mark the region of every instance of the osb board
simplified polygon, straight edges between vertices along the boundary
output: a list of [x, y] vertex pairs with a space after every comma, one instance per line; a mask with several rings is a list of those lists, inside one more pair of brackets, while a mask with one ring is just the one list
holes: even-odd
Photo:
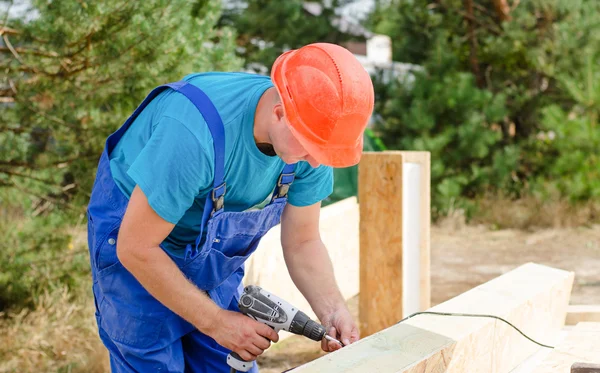
[[[408, 314], [429, 308], [431, 299], [430, 282], [430, 157], [428, 152], [383, 151], [385, 152], [365, 152], [360, 162], [358, 175], [359, 183], [360, 219], [360, 290], [362, 295], [359, 302], [360, 335], [367, 336], [382, 330]], [[394, 293], [397, 297], [389, 297]]]
[[403, 218], [403, 161], [401, 153], [365, 153], [359, 165], [358, 175], [359, 185], [358, 191], [360, 204], [360, 233], [359, 237], [360, 247], [360, 290], [362, 295], [359, 300], [359, 309], [360, 331], [363, 336], [368, 336], [389, 326], [403, 317], [403, 298], [405, 290], [403, 284]]
[[574, 362], [593, 363], [600, 364], [600, 322], [583, 322], [577, 324], [569, 333], [566, 338], [555, 347], [555, 348], [539, 366], [534, 371], [534, 373], [569, 373]]
[[[327, 355], [294, 370], [293, 373], [339, 372], [422, 373], [455, 372], [477, 372], [502, 373], [509, 372], [539, 348], [497, 319], [453, 317], [430, 315], [420, 315], [391, 327], [335, 352]], [[431, 311], [488, 314], [504, 317], [536, 340], [548, 341], [557, 334], [564, 321], [573, 281], [573, 273], [536, 264], [529, 263], [430, 309]]]

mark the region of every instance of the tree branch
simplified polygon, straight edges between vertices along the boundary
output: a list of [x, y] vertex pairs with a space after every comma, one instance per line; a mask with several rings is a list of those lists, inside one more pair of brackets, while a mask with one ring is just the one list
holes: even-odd
[[515, 0], [510, 10], [513, 11], [515, 11], [513, 10], [517, 8], [516, 7], [520, 4], [520, 0]]
[[14, 48], [10, 42], [7, 36], [8, 35], [3, 35], [3, 39], [7, 47], [7, 48], [13, 55], [21, 64], [26, 65], [18, 53]]
[[35, 197], [40, 199], [49, 201], [59, 205], [61, 205], [71, 210], [77, 210], [73, 205], [50, 196], [43, 196], [28, 189], [24, 188], [20, 186], [16, 183], [11, 181], [10, 186], [22, 192], [23, 193], [28, 194]]
[[[14, 0], [10, 0], [10, 3], [7, 8], [6, 11], [4, 18], [2, 21], [2, 25], [4, 25], [7, 23], [12, 7], [14, 4]], [[1, 36], [4, 32], [4, 28], [3, 26], [1, 30], [0, 28], [0, 34]]]
[[38, 69], [37, 69], [26, 64], [22, 59], [18, 53], [14, 48], [10, 42], [6, 34], [5, 34], [3, 35], [2, 36], [4, 41], [7, 47], [11, 52], [13, 55], [23, 66], [35, 73], [39, 73]]
[[0, 166], [4, 166], [21, 167], [29, 167], [33, 168], [33, 165], [28, 163], [18, 161], [14, 160], [10, 160], [6, 161], [0, 160]]
[[496, 13], [501, 21], [507, 21], [511, 20], [510, 12], [511, 10], [509, 5], [508, 4], [507, 0], [493, 0], [494, 8], [495, 6]]
[[13, 133], [18, 134], [26, 132], [27, 131], [23, 128], [16, 126], [18, 127], [12, 127], [7, 125], [5, 126], [0, 127], [0, 131], [4, 132], [5, 131], [9, 131]]
[[[29, 54], [55, 58], [60, 56], [55, 52], [48, 52], [37, 50], [21, 48], [14, 48], [14, 51], [19, 53], [20, 54]], [[9, 48], [0, 46], [0, 52], [9, 52], [7, 51], [14, 52]]]
[[50, 180], [38, 178], [38, 177], [28, 175], [4, 169], [0, 169], [0, 173], [3, 173], [8, 175], [13, 176], [19, 177], [40, 182], [47, 185], [59, 188], [62, 187], [58, 184]]
[[472, 71], [476, 78], [477, 85], [480, 89], [484, 87], [484, 80], [481, 74], [477, 57], [477, 52], [478, 46], [477, 39], [475, 33], [475, 25], [473, 13], [473, 0], [465, 0], [465, 5], [467, 13], [470, 16], [466, 18], [468, 25], [468, 36], [470, 43], [470, 55], [469, 59], [471, 64]]
[[55, 166], [66, 165], [75, 161], [80, 160], [87, 159], [91, 159], [95, 157], [88, 155], [84, 157], [80, 155], [72, 158], [54, 161], [42, 166], [36, 165], [32, 163], [22, 162], [14, 160], [7, 160], [9, 161], [0, 160], [0, 166], [24, 167], [34, 170], [39, 170]]
[[12, 28], [7, 27], [2, 25], [1, 27], [0, 25], [0, 35], [5, 35], [3, 34], [11, 35], [15, 35], [20, 34], [20, 31], [17, 30]]
[[494, 28], [495, 24], [490, 25], [482, 22], [476, 18], [473, 14], [469, 14], [460, 10], [454, 8], [449, 8], [439, 2], [440, 7], [444, 9], [449, 12], [453, 12], [461, 16], [465, 19], [474, 22], [479, 28], [484, 28], [492, 33], [498, 36], [503, 34], [501, 29]]

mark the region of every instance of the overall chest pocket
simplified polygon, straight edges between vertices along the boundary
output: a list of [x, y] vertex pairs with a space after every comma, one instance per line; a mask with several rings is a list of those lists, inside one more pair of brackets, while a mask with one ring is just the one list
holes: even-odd
[[244, 264], [247, 259], [257, 248], [261, 239], [271, 227], [279, 223], [282, 207], [271, 205], [262, 210], [243, 212], [224, 212], [212, 218], [207, 225], [206, 241], [198, 253], [185, 264], [183, 271], [201, 289], [209, 291], [215, 288], [225, 281], [228, 277]]

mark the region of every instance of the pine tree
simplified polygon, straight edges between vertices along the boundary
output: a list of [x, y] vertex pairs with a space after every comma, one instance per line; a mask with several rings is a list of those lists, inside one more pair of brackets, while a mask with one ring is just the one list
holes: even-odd
[[319, 42], [328, 42], [338, 44], [363, 36], [357, 30], [347, 29], [340, 26], [340, 19], [339, 8], [356, 0], [322, 0], [309, 2], [297, 0], [276, 1], [262, 0], [239, 0], [226, 2], [230, 5], [225, 10], [219, 24], [235, 27], [238, 35], [237, 42], [240, 54], [245, 59], [247, 67], [268, 72], [272, 64], [281, 53], [288, 49], [294, 49], [310, 43]]
[[[583, 99], [577, 92], [588, 89], [585, 82], [590, 73], [584, 55], [593, 55], [591, 65], [598, 66], [600, 50], [600, 2], [577, 0], [533, 0], [529, 1], [493, 0], [379, 0], [368, 24], [376, 32], [387, 34], [392, 38], [394, 59], [419, 65], [423, 68], [402, 81], [389, 85], [377, 84], [376, 109], [381, 119], [375, 128], [390, 148], [428, 150], [432, 152], [432, 175], [434, 206], [442, 212], [458, 199], [499, 191], [515, 197], [531, 191], [534, 185], [540, 187], [557, 173], [550, 171], [554, 160], [571, 147], [554, 143], [544, 145], [539, 141], [540, 133], [548, 129], [548, 106], [574, 115], [586, 106], [589, 114], [592, 100]], [[562, 187], [563, 196], [569, 196], [568, 188]], [[564, 168], [561, 177], [568, 177]], [[591, 192], [578, 195], [592, 196]]]
[[219, 2], [207, 2], [194, 6], [188, 1], [147, 0], [143, 1], [112, 0], [98, 1], [55, 1], [33, 0], [25, 12], [9, 15], [10, 8], [0, 15], [0, 64], [2, 71], [0, 86], [0, 186], [16, 188], [50, 203], [80, 205], [86, 201], [85, 195], [90, 190], [96, 164], [106, 137], [116, 129], [154, 86], [180, 79], [186, 74], [199, 71], [239, 69], [241, 61], [234, 53], [235, 34], [231, 28], [214, 28], [221, 13]]

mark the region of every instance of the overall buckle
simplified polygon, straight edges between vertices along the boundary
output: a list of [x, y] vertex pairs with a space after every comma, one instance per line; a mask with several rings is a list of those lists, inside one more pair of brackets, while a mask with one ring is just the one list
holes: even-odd
[[282, 173], [279, 177], [277, 183], [277, 189], [276, 198], [282, 198], [287, 196], [290, 187], [295, 178], [295, 174], [293, 173], [285, 173], [287, 174]]
[[216, 212], [220, 210], [224, 207], [224, 199], [226, 191], [226, 184], [224, 181], [224, 183], [214, 188], [213, 189], [211, 193], [211, 199], [213, 203], [213, 208], [211, 214], [211, 216]]

